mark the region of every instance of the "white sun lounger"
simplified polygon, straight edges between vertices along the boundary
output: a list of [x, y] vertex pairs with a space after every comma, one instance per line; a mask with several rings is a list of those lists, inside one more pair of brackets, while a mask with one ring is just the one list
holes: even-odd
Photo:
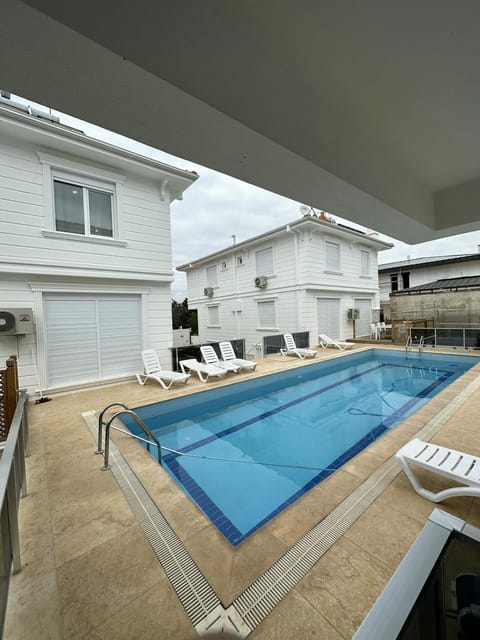
[[305, 357], [311, 358], [315, 357], [318, 353], [314, 350], [303, 348], [297, 348], [293, 336], [290, 334], [284, 334], [285, 348], [280, 350], [280, 351], [283, 356], [290, 355], [294, 355], [302, 359], [307, 358]]
[[225, 370], [233, 372], [238, 373], [240, 367], [232, 362], [228, 361], [220, 360], [217, 355], [215, 351], [211, 345], [204, 345], [200, 347], [200, 349], [205, 363]]
[[185, 368], [190, 370], [196, 372], [201, 381], [206, 382], [209, 377], [222, 377], [226, 374], [226, 370], [220, 368], [213, 365], [207, 364], [200, 362], [195, 359], [187, 359], [179, 362], [182, 371], [186, 373]]
[[235, 354], [234, 350], [230, 342], [220, 342], [219, 345], [223, 360], [226, 361], [231, 362], [236, 365], [240, 368], [245, 369], [255, 370], [257, 364], [255, 361], [247, 360], [241, 358], [237, 358]]
[[183, 373], [165, 370], [162, 369], [155, 350], [146, 350], [141, 353], [144, 366], [144, 373], [136, 374], [139, 384], [143, 385], [150, 379], [154, 380], [160, 384], [164, 389], [168, 389], [172, 386], [174, 382], [182, 382], [186, 384], [190, 375], [190, 374], [183, 372]]
[[354, 343], [350, 343], [345, 341], [338, 341], [331, 338], [325, 334], [319, 334], [319, 343], [322, 348], [325, 349], [328, 347], [333, 347], [337, 348], [341, 350], [350, 349], [354, 346]]
[[[462, 496], [475, 496], [480, 497], [480, 459], [468, 454], [417, 439], [413, 439], [397, 452], [396, 458], [415, 489], [421, 496], [435, 502], [439, 502], [449, 497]], [[434, 493], [424, 488], [415, 474], [412, 465], [417, 466], [467, 486], [453, 487]]]

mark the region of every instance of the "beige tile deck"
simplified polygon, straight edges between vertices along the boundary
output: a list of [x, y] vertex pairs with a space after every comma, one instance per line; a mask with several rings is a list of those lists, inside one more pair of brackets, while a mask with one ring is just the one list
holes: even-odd
[[[101, 472], [102, 458], [94, 455], [95, 443], [81, 416], [81, 411], [99, 410], [112, 401], [121, 400], [134, 407], [196, 391], [202, 391], [257, 375], [248, 373], [205, 385], [192, 379], [186, 387], [167, 392], [152, 384], [144, 387], [131, 383], [57, 396], [50, 403], [30, 406], [31, 455], [27, 462], [29, 495], [21, 501], [20, 520], [23, 570], [12, 578], [4, 637], [8, 640], [89, 638], [125, 640], [134, 637], [187, 640], [197, 635], [110, 472]], [[449, 404], [468, 383], [480, 375], [480, 364], [459, 380], [289, 508], [234, 550], [148, 454], [133, 440], [117, 433], [114, 439], [134, 471], [207, 578], [225, 607], [297, 540], [324, 517], [434, 416]], [[267, 618], [250, 637], [267, 638], [305, 637], [330, 639], [350, 638], [372, 605], [435, 506], [417, 495], [401, 473]], [[480, 398], [472, 395], [432, 440], [480, 454], [477, 433]], [[440, 506], [479, 527], [480, 523], [480, 500], [456, 497]], [[294, 359], [272, 358], [258, 364], [258, 375], [311, 364]], [[320, 351], [319, 358], [340, 357], [337, 351]], [[443, 481], [433, 477], [433, 484]]]

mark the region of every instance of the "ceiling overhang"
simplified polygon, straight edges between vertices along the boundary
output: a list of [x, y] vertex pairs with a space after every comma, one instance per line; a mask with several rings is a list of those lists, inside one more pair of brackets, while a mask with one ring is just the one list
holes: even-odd
[[7, 0], [3, 3], [0, 42], [0, 84], [2, 88], [185, 158], [412, 243], [480, 228], [480, 118], [479, 114], [480, 4], [474, 1], [426, 0], [389, 3], [379, 0], [324, 2], [304, 0], [221, 2], [210, 0], [164, 3], [157, 0], [84, 2], [81, 6], [58, 0]]

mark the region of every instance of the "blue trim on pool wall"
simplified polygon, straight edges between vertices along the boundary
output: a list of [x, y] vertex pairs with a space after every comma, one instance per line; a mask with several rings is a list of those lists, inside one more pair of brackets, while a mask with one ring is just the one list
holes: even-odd
[[[179, 454], [170, 453], [162, 457], [164, 463], [168, 465], [173, 474], [205, 514], [233, 546], [237, 546], [256, 531], [271, 520], [288, 506], [292, 504], [362, 451], [403, 418], [405, 413], [423, 399], [450, 376], [452, 372], [445, 372], [444, 374], [389, 416], [331, 463], [328, 469], [321, 471], [312, 479], [244, 534], [240, 531], [178, 462]], [[186, 453], [248, 425], [258, 419], [285, 409], [287, 404], [277, 409], [267, 412], [256, 418], [249, 420], [210, 437], [181, 449], [181, 453]], [[357, 374], [294, 401], [288, 405], [295, 404], [312, 396], [344, 383], [385, 365], [382, 363], [361, 374]]]
[[[348, 364], [360, 364], [368, 361], [374, 364], [369, 371], [386, 365], [371, 355], [379, 351], [397, 361], [387, 363], [394, 366], [422, 369], [421, 362], [405, 359], [405, 353], [374, 349], [324, 362], [315, 363], [301, 368], [273, 374], [202, 392], [142, 407], [136, 411], [152, 430], [164, 427], [168, 430], [168, 423], [192, 419], [207, 408], [211, 411], [259, 395], [263, 395], [280, 386], [287, 387], [297, 380], [317, 379], [320, 371], [330, 373], [342, 370], [348, 359]], [[245, 533], [239, 530], [183, 467], [179, 461], [179, 454], [170, 453], [163, 455], [163, 460], [175, 479], [234, 547], [238, 545], [291, 504], [342, 466], [411, 412], [418, 403], [427, 398], [439, 386], [443, 384], [455, 372], [434, 368], [438, 378], [384, 419], [332, 462], [327, 469], [322, 470]], [[186, 453], [220, 438], [311, 397], [365, 374], [366, 371], [352, 375], [271, 410], [227, 428], [220, 432], [180, 448], [180, 453]], [[428, 360], [438, 361], [439, 366], [447, 364], [451, 366], [470, 360], [473, 367], [480, 359], [470, 356], [442, 356], [438, 354], [428, 354]], [[135, 433], [135, 427], [133, 421], [126, 419], [125, 423]]]

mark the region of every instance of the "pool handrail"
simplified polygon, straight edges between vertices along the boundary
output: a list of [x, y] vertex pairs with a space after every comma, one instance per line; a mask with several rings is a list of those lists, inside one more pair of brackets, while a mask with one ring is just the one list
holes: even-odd
[[[105, 471], [110, 470], [111, 466], [109, 463], [110, 437], [110, 429], [112, 428], [138, 440], [144, 441], [147, 445], [147, 449], [150, 453], [150, 445], [155, 445], [157, 448], [157, 455], [160, 466], [162, 466], [161, 445], [159, 441], [145, 424], [133, 410], [127, 407], [115, 413], [105, 424], [104, 449], [103, 451], [97, 450], [96, 454], [103, 453], [104, 457], [104, 465], [101, 470]], [[122, 415], [130, 415], [136, 423], [150, 440], [146, 440], [136, 435], [118, 428], [112, 425], [112, 422]], [[100, 414], [102, 417], [108, 407], [106, 407]], [[124, 403], [113, 403], [112, 407], [116, 404], [122, 405]], [[101, 426], [99, 426], [100, 431]]]

